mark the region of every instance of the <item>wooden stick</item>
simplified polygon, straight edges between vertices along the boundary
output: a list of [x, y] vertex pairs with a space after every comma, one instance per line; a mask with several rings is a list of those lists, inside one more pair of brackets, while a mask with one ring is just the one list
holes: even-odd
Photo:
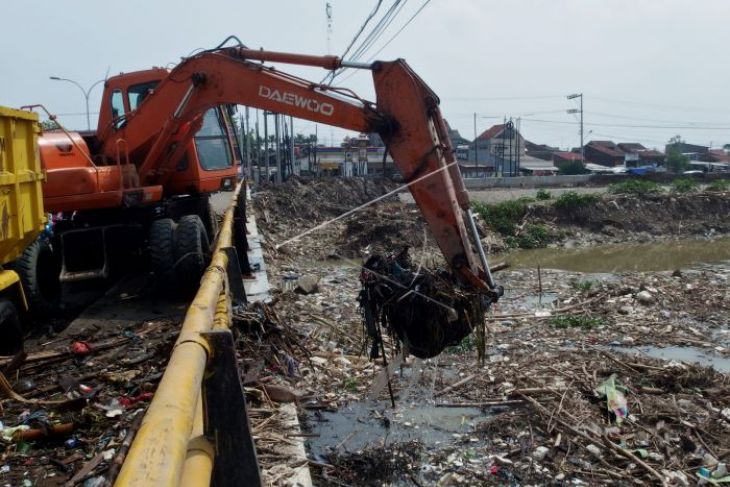
[[435, 393], [435, 396], [440, 396], [445, 394], [467, 383], [476, 378], [478, 374], [472, 374], [441, 390]]
[[663, 487], [667, 486], [666, 482], [663, 476], [653, 468], [644, 462], [634, 454], [614, 443], [604, 434], [603, 439], [604, 444], [614, 451], [638, 464], [653, 476], [658, 479], [660, 483]]

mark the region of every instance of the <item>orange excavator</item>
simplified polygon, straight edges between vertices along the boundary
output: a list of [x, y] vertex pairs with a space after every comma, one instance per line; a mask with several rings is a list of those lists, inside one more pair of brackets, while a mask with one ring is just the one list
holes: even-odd
[[[250, 49], [231, 36], [218, 47], [191, 55], [172, 69], [154, 69], [111, 77], [106, 81], [96, 133], [50, 132], [40, 138], [41, 156], [47, 175], [43, 193], [46, 210], [59, 215], [54, 228], [54, 241], [62, 256], [62, 277], [71, 280], [107, 273], [113, 252], [136, 247], [129, 244], [130, 238], [145, 242], [155, 273], [168, 283], [183, 280], [196, 284], [204, 267], [203, 254], [214, 230], [206, 193], [234, 188], [236, 175], [235, 156], [226, 106], [239, 104], [365, 133], [379, 133], [409, 188], [447, 262], [462, 285], [477, 290], [493, 302], [502, 293], [492, 277], [469, 205], [469, 200], [439, 106], [439, 98], [403, 60], [366, 64], [345, 61], [335, 56], [312, 56]], [[311, 82], [267, 66], [267, 62], [319, 67], [329, 70], [344, 68], [371, 70], [377, 101], [366, 101], [347, 89]], [[195, 257], [188, 266], [184, 260], [191, 255]], [[237, 44], [227, 45], [232, 38]]]

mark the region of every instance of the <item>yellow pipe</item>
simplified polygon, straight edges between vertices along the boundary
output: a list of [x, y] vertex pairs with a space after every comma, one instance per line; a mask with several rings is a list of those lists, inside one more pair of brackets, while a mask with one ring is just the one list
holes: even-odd
[[215, 456], [214, 448], [204, 435], [204, 423], [203, 414], [202, 397], [198, 397], [195, 416], [186, 458], [184, 464], [180, 487], [199, 487], [206, 486], [210, 484], [213, 467], [213, 463]]
[[241, 186], [240, 184], [234, 193], [231, 206], [227, 209], [212, 260], [201, 281], [201, 285], [187, 313], [167, 367], [152, 401], [115, 482], [115, 487], [141, 486], [179, 486], [201, 389], [202, 380], [209, 351], [207, 343], [199, 334], [211, 329], [220, 295], [224, 288], [225, 272], [228, 257], [220, 249], [231, 245], [233, 212]]

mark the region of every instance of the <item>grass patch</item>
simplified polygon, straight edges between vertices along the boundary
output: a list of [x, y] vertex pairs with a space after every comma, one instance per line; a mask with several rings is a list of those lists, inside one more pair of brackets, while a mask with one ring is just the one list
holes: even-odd
[[570, 283], [572, 288], [578, 291], [582, 292], [586, 292], [590, 291], [597, 282], [594, 280], [584, 280], [574, 279], [570, 281]]
[[530, 249], [546, 247], [553, 239], [545, 226], [534, 224], [530, 224], [525, 227], [524, 230], [517, 235], [507, 237], [506, 242], [510, 247], [516, 247], [526, 249]]
[[604, 325], [603, 319], [596, 317], [585, 315], [562, 315], [551, 318], [549, 322], [551, 326], [560, 329], [574, 328], [591, 329]]
[[556, 209], [565, 210], [572, 210], [588, 206], [593, 205], [600, 200], [600, 196], [596, 194], [580, 194], [574, 191], [569, 191], [558, 196], [553, 205]]
[[536, 194], [536, 200], [541, 201], [551, 200], [552, 196], [551, 192], [550, 192], [545, 189], [539, 189]]
[[617, 194], [628, 194], [640, 196], [659, 193], [663, 190], [660, 185], [652, 181], [640, 179], [630, 179], [616, 183], [610, 184], [608, 190], [610, 193]]
[[482, 218], [487, 225], [494, 230], [505, 236], [515, 236], [516, 226], [526, 213], [528, 204], [529, 203], [522, 200], [510, 200], [494, 204], [490, 204], [476, 203], [473, 205], [474, 209]]
[[344, 389], [350, 392], [356, 392], [359, 382], [357, 377], [351, 376], [346, 378], [343, 382], [343, 385]]
[[471, 351], [475, 349], [476, 345], [477, 345], [475, 336], [474, 336], [476, 332], [470, 334], [463, 338], [461, 342], [457, 345], [452, 346], [445, 349], [445, 352], [451, 354], [464, 354]]
[[672, 183], [672, 191], [676, 193], [686, 193], [691, 192], [696, 190], [699, 184], [693, 179], [685, 178], [680, 179], [675, 179]]
[[716, 191], [721, 192], [730, 190], [730, 180], [724, 179], [718, 179], [711, 182], [707, 187], [707, 191]]

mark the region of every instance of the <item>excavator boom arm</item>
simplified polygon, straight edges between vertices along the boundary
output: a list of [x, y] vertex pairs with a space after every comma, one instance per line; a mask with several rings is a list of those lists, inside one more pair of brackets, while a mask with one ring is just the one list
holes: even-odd
[[[378, 62], [371, 65], [345, 62], [334, 56], [312, 56], [252, 50], [238, 47], [205, 52], [187, 59], [177, 66], [136, 111], [128, 115], [124, 127], [102, 137], [106, 154], [112, 158], [122, 138], [131, 152], [145, 146], [146, 155], [139, 169], [140, 180], [146, 184], [163, 184], [171, 173], [170, 169], [199, 126], [196, 122], [211, 107], [224, 104], [240, 104], [361, 132], [376, 132], [380, 134], [416, 201], [448, 263], [472, 286], [491, 291], [494, 287], [469, 208], [469, 199], [462, 180], [443, 118], [438, 107], [439, 99], [404, 61]], [[349, 91], [303, 80], [254, 61], [271, 61], [320, 67], [331, 70], [345, 66], [372, 69], [377, 103], [361, 99]]]

